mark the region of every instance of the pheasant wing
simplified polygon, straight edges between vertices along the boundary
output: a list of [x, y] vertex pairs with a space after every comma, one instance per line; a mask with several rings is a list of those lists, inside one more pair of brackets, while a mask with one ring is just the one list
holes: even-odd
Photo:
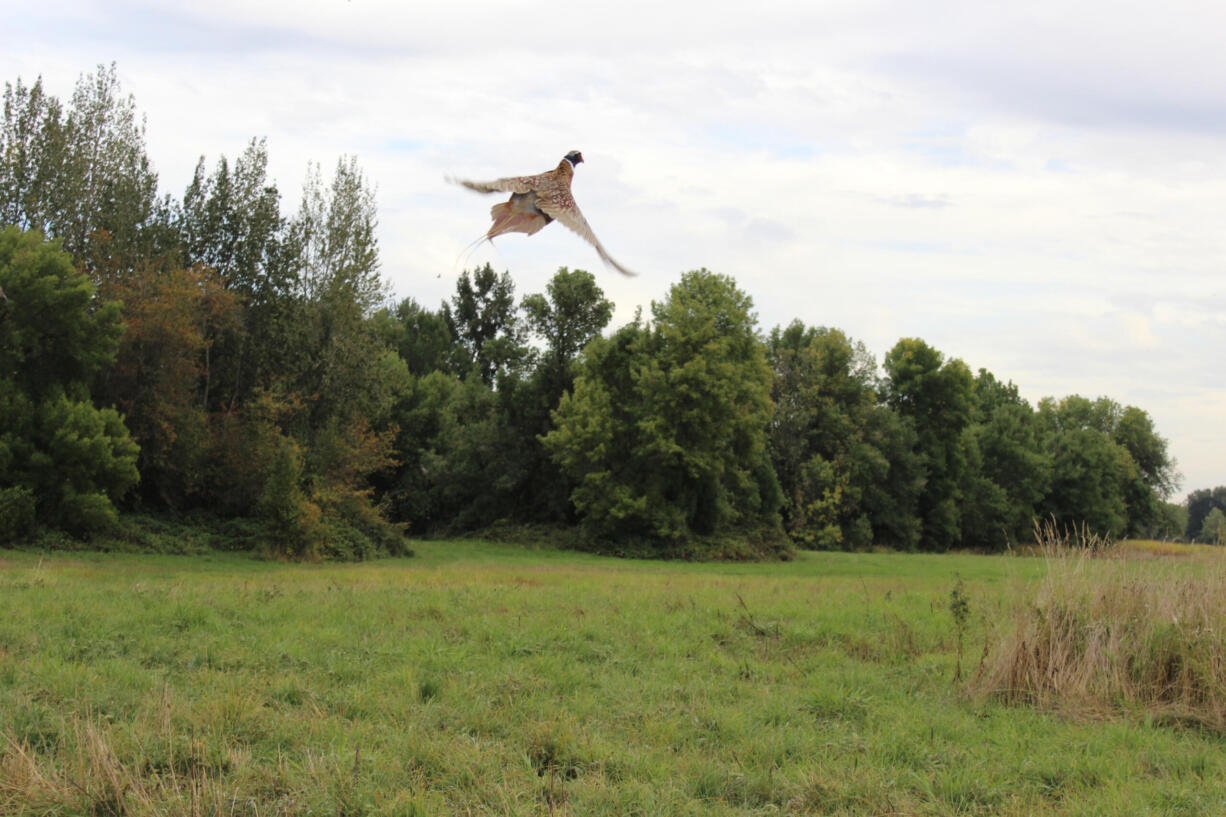
[[531, 189], [528, 177], [509, 177], [488, 181], [474, 181], [462, 179], [448, 179], [454, 182], [474, 191], [482, 193], [507, 192], [514, 193], [528, 193]]
[[508, 177], [487, 181], [474, 181], [463, 179], [449, 178], [449, 180], [474, 191], [484, 193], [505, 192], [522, 194], [554, 186], [551, 173], [526, 176]]
[[637, 275], [623, 266], [611, 257], [597, 238], [571, 195], [567, 191], [556, 190], [552, 196], [538, 198], [537, 205], [540, 210], [578, 235], [594, 247], [601, 259], [607, 264], [628, 277]]

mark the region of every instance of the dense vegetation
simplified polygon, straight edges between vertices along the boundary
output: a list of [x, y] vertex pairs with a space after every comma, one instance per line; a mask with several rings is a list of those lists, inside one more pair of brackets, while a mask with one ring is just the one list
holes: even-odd
[[1002, 549], [1027, 536], [1036, 516], [1110, 535], [1222, 537], [1226, 495], [1219, 489], [1181, 509], [1166, 502], [1176, 478], [1165, 444], [1143, 409], [1075, 395], [1029, 405], [1012, 385], [908, 337], [886, 353], [881, 371], [865, 347], [836, 329], [793, 324], [766, 331], [758, 325], [751, 298], [731, 278], [702, 269], [683, 274], [644, 317], [611, 331], [612, 307], [590, 273], [562, 268], [542, 292], [517, 299], [512, 277], [487, 266], [460, 274], [455, 294], [435, 311], [408, 298], [393, 304], [380, 272], [376, 206], [370, 184], [353, 157], [339, 159], [329, 182], [312, 166], [297, 210], [286, 216], [260, 139], [234, 159], [201, 160], [181, 197], [159, 196], [137, 111], [110, 67], [83, 78], [66, 105], [36, 83], [6, 85], [0, 146], [0, 374], [0, 541], [20, 542], [63, 530], [77, 537], [149, 536], [130, 524], [136, 512], [208, 525], [226, 545], [306, 558], [404, 553], [405, 533], [434, 534], [507, 526], [545, 526], [573, 545], [614, 552], [690, 556], [762, 556], [804, 548]]

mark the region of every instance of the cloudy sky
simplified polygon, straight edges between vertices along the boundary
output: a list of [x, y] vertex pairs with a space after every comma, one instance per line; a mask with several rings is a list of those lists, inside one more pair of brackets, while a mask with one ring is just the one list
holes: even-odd
[[484, 178], [549, 170], [571, 148], [585, 153], [575, 181], [576, 198], [609, 252], [640, 275], [630, 280], [604, 268], [590, 248], [558, 226], [482, 248], [469, 261], [511, 270], [521, 294], [540, 291], [559, 266], [592, 270], [618, 308], [618, 323], [662, 297], [683, 271], [703, 267], [731, 275], [754, 299], [763, 329], [795, 320], [841, 328], [880, 358], [901, 337], [920, 337], [947, 355], [1015, 382], [1028, 400], [1077, 393], [1146, 408], [1178, 461], [1185, 491], [1226, 484], [1226, 10], [1220, 0], [1042, 0], [1004, 5], [963, 0], [852, 0], [569, 3], [454, 0], [429, 4], [388, 0], [213, 0], [201, 2], [9, 0], [0, 37], [2, 80], [43, 78], [48, 91], [67, 99], [78, 77], [112, 61], [147, 121], [147, 144], [164, 190], [180, 197], [198, 158], [235, 157], [252, 137], [267, 137], [271, 172], [291, 211], [309, 164], [354, 155], [378, 191], [383, 269], [396, 295], [434, 306], [452, 293], [459, 252], [487, 228], [490, 200], [446, 183], [445, 175]]

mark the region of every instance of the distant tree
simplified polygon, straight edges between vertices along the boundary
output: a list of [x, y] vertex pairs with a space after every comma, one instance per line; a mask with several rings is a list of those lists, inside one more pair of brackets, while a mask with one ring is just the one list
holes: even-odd
[[177, 217], [188, 262], [210, 266], [226, 283], [227, 287], [240, 293], [253, 304], [263, 303], [288, 288], [289, 281], [277, 277], [278, 258], [285, 221], [280, 212], [280, 195], [275, 185], [267, 177], [268, 152], [265, 140], [252, 139], [241, 155], [231, 163], [223, 156], [219, 158], [212, 175], [206, 175], [204, 157], [200, 158], [191, 181], [186, 190]]
[[1180, 539], [1185, 535], [1188, 515], [1186, 507], [1182, 504], [1170, 502], [1161, 502], [1158, 517], [1150, 527], [1142, 533], [1145, 537], [1167, 541]]
[[514, 521], [521, 517], [519, 503], [532, 468], [534, 440], [517, 432], [508, 409], [514, 386], [496, 391], [477, 377], [469, 377], [458, 384], [442, 408], [436, 445], [424, 459], [433, 497], [432, 505], [440, 510], [445, 527], [454, 530], [471, 530], [489, 525], [501, 520]]
[[524, 521], [562, 523], [572, 521], [569, 497], [575, 486], [544, 448], [539, 439], [553, 429], [552, 413], [558, 406], [563, 394], [573, 389], [575, 362], [582, 349], [602, 332], [612, 318], [613, 307], [591, 273], [562, 267], [548, 282], [545, 294], [527, 294], [521, 304], [525, 329], [543, 345], [528, 374], [517, 383], [512, 398], [507, 405], [513, 427], [528, 461], [526, 479], [518, 501], [521, 517]]
[[454, 345], [446, 319], [441, 313], [428, 310], [411, 298], [405, 298], [393, 308], [379, 311], [374, 316], [375, 326], [384, 343], [395, 350], [407, 365], [411, 374], [421, 377], [434, 371], [450, 371]]
[[776, 406], [770, 434], [772, 461], [784, 495], [782, 512], [785, 528], [794, 541], [807, 547], [847, 549], [865, 547], [872, 543], [872, 523], [863, 499], [867, 487], [884, 476], [889, 464], [870, 436], [870, 415], [876, 411], [875, 364], [861, 343], [852, 343], [839, 329], [807, 328], [797, 320], [785, 329], [775, 328], [767, 341], [768, 357], [775, 373], [772, 397]]
[[1031, 534], [1038, 504], [1046, 494], [1051, 471], [1050, 459], [1042, 447], [1034, 411], [1019, 395], [1015, 385], [1002, 383], [982, 368], [975, 380], [972, 419], [963, 434], [967, 464], [962, 483], [962, 542], [965, 547], [998, 549], [1026, 540]]
[[973, 379], [966, 365], [958, 359], [945, 361], [943, 355], [919, 339], [903, 338], [886, 355], [884, 365], [887, 376], [886, 400], [890, 406], [913, 423], [917, 436], [917, 450], [923, 461], [925, 480], [919, 499], [918, 511], [921, 523], [920, 547], [925, 550], [946, 551], [961, 541], [960, 484], [966, 464], [961, 436], [971, 417]]
[[208, 447], [208, 396], [210, 348], [214, 339], [239, 322], [239, 305], [234, 293], [225, 288], [222, 278], [208, 268], [196, 267], [183, 270], [138, 269], [133, 275], [104, 279], [98, 291], [102, 298], [120, 302], [126, 329], [119, 342], [116, 359], [99, 374], [95, 391], [100, 399], [119, 408], [140, 449], [139, 463], [144, 500], [154, 505], [181, 506], [200, 491]]
[[1216, 508], [1226, 511], [1226, 486], [1218, 486], [1212, 489], [1200, 489], [1190, 492], [1186, 500], [1187, 514], [1187, 522], [1185, 534], [1188, 541], [1201, 541], [1204, 522], [1208, 515]]
[[374, 195], [354, 160], [341, 159], [331, 183], [325, 188], [315, 167], [307, 174], [300, 211], [288, 222], [289, 242], [298, 266], [296, 295], [289, 317], [293, 318], [281, 340], [294, 342], [274, 372], [300, 394], [309, 397], [304, 414], [286, 428], [303, 440], [334, 422], [348, 422], [359, 415], [379, 427], [386, 421], [394, 398], [394, 384], [406, 371], [400, 370], [380, 336], [373, 314], [384, 303], [385, 287], [380, 275]]
[[573, 381], [571, 365], [580, 351], [607, 326], [612, 316], [613, 304], [607, 299], [591, 273], [581, 270], [571, 271], [563, 266], [546, 285], [546, 294], [532, 294], [525, 297], [520, 306], [525, 315], [528, 331], [543, 341], [545, 349], [537, 368], [549, 409]]
[[880, 455], [865, 460], [871, 467], [863, 476], [863, 505], [871, 526], [873, 543], [906, 551], [916, 550], [920, 545], [922, 528], [918, 505], [925, 485], [925, 465], [918, 447], [918, 437], [913, 421], [886, 405], [878, 405], [868, 416], [866, 439]]
[[239, 320], [207, 339], [204, 402], [211, 411], [233, 406], [250, 397], [255, 389], [289, 365], [299, 344], [302, 317], [298, 291], [300, 269], [295, 250], [286, 239], [287, 224], [280, 212], [280, 197], [275, 185], [267, 177], [267, 149], [264, 140], [253, 140], [233, 163], [221, 156], [212, 174], [206, 174], [204, 159], [200, 160], [176, 214], [185, 259], [190, 266], [207, 266], [240, 301]]
[[56, 187], [61, 173], [66, 147], [62, 106], [59, 100], [44, 92], [41, 77], [27, 88], [18, 77], [15, 85], [6, 82], [4, 98], [4, 121], [0, 136], [0, 223], [53, 235], [56, 216]]
[[457, 290], [451, 301], [442, 305], [441, 312], [456, 346], [453, 368], [463, 378], [474, 370], [486, 385], [494, 386], [497, 378], [510, 373], [519, 367], [527, 353], [516, 309], [513, 282], [508, 271], [498, 276], [490, 265], [486, 265], [470, 273], [466, 270], [461, 273], [457, 282]]
[[386, 298], [386, 287], [379, 274], [379, 260], [376, 230], [378, 222], [374, 191], [358, 166], [355, 157], [343, 157], [338, 162], [331, 182], [325, 189], [318, 165], [312, 165], [305, 181], [300, 211], [289, 223], [290, 239], [301, 267], [299, 285], [308, 300], [319, 301], [355, 314], [370, 315]]
[[136, 448], [119, 414], [113, 408], [99, 409], [92, 404], [89, 384], [96, 371], [113, 359], [122, 329], [118, 303], [96, 303], [93, 284], [74, 268], [70, 257], [35, 232], [23, 232], [11, 226], [0, 231], [0, 286], [14, 306], [0, 324], [0, 491], [5, 493], [7, 503], [20, 502], [27, 506], [19, 515], [32, 515], [40, 523], [84, 536], [107, 528], [117, 520], [115, 504], [138, 480]]
[[1038, 419], [1044, 435], [1044, 444], [1052, 460], [1052, 482], [1041, 508], [1042, 515], [1054, 515], [1060, 523], [1072, 527], [1085, 523], [1100, 534], [1109, 536], [1140, 535], [1159, 521], [1162, 501], [1173, 489], [1178, 479], [1166, 449], [1166, 441], [1156, 434], [1148, 414], [1134, 407], [1123, 407], [1106, 397], [1092, 401], [1076, 394], [1058, 401], [1048, 397], [1039, 403]]
[[68, 107], [43, 91], [41, 78], [31, 86], [6, 84], [4, 126], [0, 132], [0, 209], [6, 223], [41, 231], [47, 236], [60, 239], [62, 247], [93, 274], [129, 268], [138, 256], [152, 257], [170, 250], [169, 203], [156, 199], [157, 179], [145, 151], [144, 123], [137, 116], [133, 97], [123, 96], [114, 64], [79, 79]]
[[[409, 377], [392, 408], [392, 422], [397, 431], [394, 447], [395, 465], [378, 473], [374, 481], [382, 502], [387, 505], [391, 519], [409, 526], [409, 530], [419, 534], [442, 529], [453, 520], [457, 505], [445, 501], [439, 486], [451, 474], [444, 462], [444, 430], [451, 432], [449, 413], [461, 384], [453, 375], [436, 370], [423, 375]], [[483, 490], [487, 482], [479, 475], [473, 490]], [[464, 473], [459, 479], [472, 476]]]
[[1052, 460], [1052, 475], [1048, 493], [1040, 505], [1040, 516], [1052, 517], [1061, 526], [1074, 530], [1085, 525], [1099, 535], [1113, 538], [1124, 535], [1128, 528], [1128, 509], [1124, 488], [1135, 472], [1135, 466], [1124, 448], [1114, 443], [1102, 429], [1111, 427], [1111, 401], [1101, 400], [1096, 403], [1079, 396], [1072, 396], [1059, 401], [1048, 398], [1040, 401], [1038, 415], [1044, 431], [1044, 444]]
[[572, 496], [586, 535], [593, 546], [677, 555], [719, 552], [720, 538], [739, 530], [743, 541], [757, 539], [767, 551], [777, 545], [780, 493], [765, 445], [771, 413], [771, 374], [757, 330], [751, 301], [730, 278], [701, 270], [685, 274], [663, 302], [652, 303], [653, 325], [646, 327], [637, 319], [606, 339], [594, 339], [583, 353], [573, 391], [563, 397], [555, 416], [556, 428], [543, 438], [552, 455], [578, 484]]
[[1214, 507], [1206, 517], [1202, 527], [1201, 540], [1210, 544], [1221, 545], [1226, 543], [1226, 515], [1221, 508]]

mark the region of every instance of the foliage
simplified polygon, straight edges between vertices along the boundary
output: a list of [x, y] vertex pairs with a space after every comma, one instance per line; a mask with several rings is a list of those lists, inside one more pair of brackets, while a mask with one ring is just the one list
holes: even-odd
[[1226, 511], [1226, 486], [1218, 486], [1212, 489], [1201, 489], [1190, 492], [1186, 500], [1187, 516], [1185, 535], [1188, 541], [1203, 541], [1203, 529], [1205, 521], [1210, 513], [1215, 509]]
[[1201, 540], [1207, 543], [1218, 545], [1226, 544], [1226, 517], [1221, 508], [1214, 507], [1206, 517], [1201, 530]]
[[117, 518], [114, 504], [138, 481], [137, 448], [115, 409], [97, 409], [90, 400], [89, 381], [94, 372], [113, 358], [121, 329], [118, 304], [94, 302], [94, 286], [72, 267], [69, 257], [36, 233], [9, 227], [0, 232], [0, 287], [16, 307], [0, 323], [0, 490], [6, 491], [6, 504], [18, 523], [28, 519], [29, 501], [22, 496], [33, 496], [37, 521], [85, 535], [111, 527]]
[[573, 393], [564, 396], [555, 415], [556, 428], [543, 439], [557, 461], [578, 484], [571, 496], [590, 541], [634, 546], [669, 554], [702, 554], [699, 538], [727, 530], [761, 531], [767, 549], [778, 522], [779, 489], [766, 452], [766, 429], [771, 415], [770, 370], [756, 332], [751, 300], [728, 277], [701, 270], [683, 275], [664, 302], [652, 303], [654, 322], [649, 328], [636, 321], [618, 331], [610, 340], [595, 340], [584, 352]]
[[1157, 435], [1147, 414], [1136, 407], [1124, 407], [1105, 397], [1094, 401], [1075, 395], [1057, 401], [1048, 397], [1039, 403], [1038, 418], [1052, 462], [1053, 473], [1050, 490], [1038, 509], [1043, 516], [1050, 516], [1067, 525], [1083, 522], [1106, 537], [1134, 535], [1147, 529], [1159, 518], [1161, 503], [1175, 482], [1173, 466], [1166, 452], [1166, 441]]
[[104, 279], [99, 295], [122, 303], [125, 326], [114, 364], [104, 370], [95, 390], [101, 400], [112, 403], [124, 413], [125, 423], [140, 448], [138, 464], [147, 501], [168, 506], [179, 506], [202, 491], [201, 478], [208, 446], [208, 397], [212, 341], [222, 333], [234, 329], [239, 319], [239, 301], [210, 268], [193, 267]]
[[19, 543], [31, 536], [35, 530], [35, 502], [33, 492], [30, 488], [18, 485], [0, 488], [0, 545], [9, 545]]
[[772, 390], [775, 412], [770, 428], [772, 462], [783, 492], [782, 520], [791, 539], [810, 548], [859, 549], [872, 544], [872, 520], [864, 495], [871, 484], [885, 477], [888, 466], [887, 454], [873, 440], [871, 414], [890, 410], [877, 405], [875, 364], [862, 344], [853, 343], [838, 329], [807, 328], [797, 320], [783, 330], [776, 326], [767, 341], [768, 357], [775, 374]]
[[200, 158], [181, 198], [157, 198], [158, 178], [146, 154], [144, 123], [112, 64], [82, 77], [67, 102], [20, 80], [6, 86], [0, 134], [0, 223], [40, 231], [64, 251], [58, 273], [4, 283], [0, 303], [0, 513], [15, 538], [97, 533], [114, 522], [117, 501], [139, 516], [214, 513], [247, 532], [231, 540], [302, 558], [361, 558], [405, 550], [403, 532], [578, 528], [577, 541], [624, 553], [738, 557], [787, 551], [780, 533], [803, 548], [1006, 549], [1023, 541], [1036, 514], [1107, 535], [1202, 536], [1206, 518], [1226, 501], [1215, 492], [1192, 492], [1184, 521], [1167, 501], [1179, 477], [1149, 414], [1104, 398], [1048, 398], [1032, 409], [1015, 388], [909, 337], [885, 354], [882, 378], [869, 351], [837, 329], [793, 324], [760, 336], [749, 297], [730, 279], [703, 270], [685, 274], [651, 313], [609, 333], [613, 306], [590, 273], [561, 267], [542, 291], [517, 299], [513, 277], [487, 266], [460, 274], [454, 295], [435, 312], [409, 297], [392, 304], [382, 271], [375, 190], [354, 156], [341, 157], [329, 178], [312, 162], [296, 210], [283, 214], [264, 139], [252, 139], [237, 157]]
[[92, 269], [115, 269], [160, 246], [167, 215], [165, 204], [156, 200], [157, 179], [145, 154], [143, 121], [138, 118], [133, 97], [123, 97], [115, 65], [81, 77], [67, 107], [43, 91], [41, 78], [31, 86], [6, 84], [3, 128], [0, 132], [0, 211], [4, 223], [40, 231], [48, 237], [60, 239], [64, 249]]
[[982, 368], [974, 381], [972, 421], [964, 431], [962, 440], [967, 460], [962, 482], [962, 546], [997, 550], [1016, 545], [1028, 539], [1038, 507], [1050, 485], [1052, 467], [1049, 455], [1040, 444], [1039, 431], [1033, 409], [1020, 396], [1013, 383], [1003, 384]]
[[515, 307], [514, 285], [508, 271], [498, 277], [490, 264], [472, 272], [462, 271], [457, 282], [457, 290], [450, 303], [443, 303], [441, 312], [450, 336], [456, 344], [452, 367], [459, 376], [466, 377], [473, 371], [488, 386], [493, 386], [499, 377], [512, 374], [527, 354]]
[[966, 453], [961, 443], [961, 434], [971, 421], [973, 380], [967, 366], [958, 359], [945, 361], [943, 355], [919, 339], [903, 338], [885, 356], [887, 404], [913, 423], [917, 436], [917, 451], [923, 463], [924, 485], [917, 501], [921, 527], [919, 546], [924, 550], [945, 551], [959, 543], [961, 531], [960, 509], [962, 498], [960, 486], [966, 467]]
[[320, 507], [307, 497], [301, 486], [304, 476], [302, 456], [299, 446], [290, 438], [281, 436], [269, 466], [258, 506], [259, 516], [266, 526], [267, 535], [276, 555], [298, 558], [317, 558], [320, 554], [323, 538]]
[[453, 341], [446, 319], [441, 313], [432, 312], [420, 305], [412, 298], [405, 298], [392, 309], [384, 309], [377, 312], [373, 319], [383, 343], [395, 351], [405, 363], [410, 373], [418, 378], [434, 371], [450, 371]]

